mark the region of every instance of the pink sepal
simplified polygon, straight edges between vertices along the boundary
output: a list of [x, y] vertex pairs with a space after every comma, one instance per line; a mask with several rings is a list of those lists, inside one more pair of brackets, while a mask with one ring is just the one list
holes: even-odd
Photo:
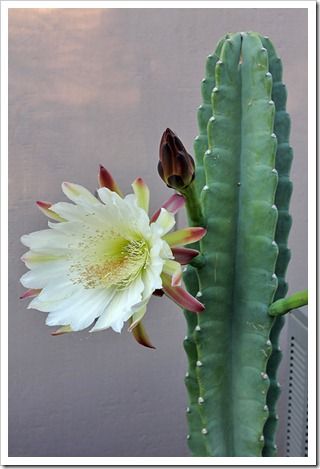
[[182, 229], [166, 234], [163, 238], [170, 246], [177, 246], [189, 244], [198, 241], [204, 237], [207, 232], [206, 228], [200, 227], [189, 227]]
[[51, 333], [52, 336], [56, 336], [61, 335], [67, 333], [73, 332], [70, 326], [68, 325], [66, 325], [61, 327], [54, 332]]
[[41, 211], [43, 213], [48, 217], [60, 222], [65, 220], [51, 209], [52, 204], [48, 202], [44, 201], [36, 201], [36, 204], [37, 206]]
[[161, 208], [164, 208], [170, 212], [175, 215], [184, 205], [185, 204], [185, 200], [183, 196], [179, 194], [173, 194], [153, 215], [150, 220], [151, 223], [155, 222], [159, 216], [161, 211]]
[[44, 201], [37, 201], [36, 203], [39, 208], [46, 209], [51, 209], [49, 208], [53, 205], [51, 203]]
[[171, 284], [173, 287], [177, 287], [181, 285], [182, 281], [182, 271], [179, 272], [173, 275], [171, 280]]
[[100, 167], [98, 175], [98, 180], [100, 187], [105, 187], [112, 191], [118, 193], [123, 198], [123, 194], [119, 187], [111, 175], [104, 166], [100, 164]]
[[142, 345], [148, 348], [155, 349], [155, 348], [152, 344], [141, 321], [131, 330], [132, 334], [137, 342], [141, 345]]
[[175, 260], [181, 264], [182, 265], [186, 265], [190, 263], [192, 259], [198, 255], [199, 251], [192, 249], [181, 247], [172, 247], [171, 250]]
[[28, 290], [20, 296], [20, 299], [32, 298], [37, 296], [41, 291], [41, 289], [30, 289]]
[[205, 306], [181, 287], [173, 287], [171, 284], [171, 277], [165, 274], [162, 274], [163, 284], [163, 289], [165, 294], [176, 303], [183, 308], [184, 308], [191, 312], [199, 313], [205, 310]]

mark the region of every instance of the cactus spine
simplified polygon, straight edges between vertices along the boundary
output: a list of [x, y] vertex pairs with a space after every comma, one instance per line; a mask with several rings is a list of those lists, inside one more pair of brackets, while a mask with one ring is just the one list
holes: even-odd
[[194, 212], [195, 200], [200, 204], [208, 234], [200, 243], [200, 250], [205, 259], [204, 265], [198, 268], [189, 268], [185, 276], [185, 284], [192, 294], [198, 293], [207, 310], [196, 317], [185, 311], [188, 328], [184, 343], [189, 368], [185, 379], [190, 401], [187, 413], [189, 428], [188, 444], [194, 456], [275, 456], [274, 437], [277, 417], [275, 407], [279, 392], [276, 375], [280, 357], [278, 338], [284, 318], [272, 318], [267, 312], [272, 301], [286, 295], [287, 286], [284, 277], [290, 256], [286, 244], [291, 222], [288, 209], [291, 192], [291, 183], [288, 178], [292, 155], [288, 142], [289, 118], [285, 110], [286, 92], [281, 80], [281, 64], [269, 40], [255, 33], [227, 34], [219, 43], [215, 54], [207, 59], [206, 77], [202, 84], [203, 103], [198, 112], [200, 134], [195, 143], [197, 173], [195, 191], [186, 195], [190, 223], [196, 224], [199, 211]]

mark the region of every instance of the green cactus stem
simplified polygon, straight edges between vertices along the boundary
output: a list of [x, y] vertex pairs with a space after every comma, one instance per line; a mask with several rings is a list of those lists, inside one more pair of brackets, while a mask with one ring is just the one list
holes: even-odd
[[[194, 192], [186, 193], [188, 217], [192, 225], [202, 221], [208, 232], [200, 243], [201, 257], [205, 261], [196, 267], [189, 267], [185, 275], [185, 284], [192, 294], [197, 294], [206, 307], [206, 311], [198, 316], [185, 312], [188, 328], [184, 344], [188, 359], [188, 372], [186, 378], [189, 401], [187, 412], [189, 427], [188, 444], [194, 456], [268, 456], [274, 449], [274, 422], [264, 431], [265, 425], [271, 416], [267, 401], [270, 382], [267, 370], [270, 354], [273, 359], [271, 371], [275, 380], [277, 356], [272, 356], [273, 346], [270, 335], [278, 320], [268, 314], [276, 292], [279, 299], [285, 295], [286, 284], [284, 278], [289, 256], [286, 244], [291, 220], [287, 213], [291, 190], [288, 174], [292, 153], [287, 141], [288, 134], [287, 115], [283, 110], [285, 99], [276, 58], [270, 42], [256, 33], [227, 34], [219, 43], [215, 54], [208, 57], [205, 80], [202, 85], [203, 103], [198, 110], [199, 137], [195, 140], [196, 174]], [[276, 164], [277, 128], [280, 135], [279, 157]], [[270, 404], [275, 405], [277, 396], [269, 395]], [[265, 434], [272, 451], [268, 447], [265, 455]], [[279, 329], [278, 325], [273, 336], [276, 344]], [[274, 81], [271, 69], [272, 59], [275, 72]]]
[[[278, 209], [278, 218], [275, 239], [279, 249], [275, 272], [278, 279], [278, 286], [275, 294], [274, 301], [283, 298], [287, 293], [288, 287], [285, 277], [287, 268], [291, 255], [287, 245], [288, 238], [292, 222], [289, 212], [289, 206], [292, 190], [292, 183], [289, 178], [290, 171], [293, 155], [293, 151], [289, 144], [290, 122], [290, 118], [286, 110], [287, 91], [285, 86], [282, 81], [282, 64], [281, 60], [277, 55], [275, 49], [270, 40], [266, 37], [261, 37], [262, 44], [267, 50], [269, 61], [269, 70], [272, 76], [273, 81], [272, 92], [272, 100], [274, 101], [276, 110], [275, 114], [274, 131], [277, 136], [277, 148], [275, 166], [278, 173], [278, 183], [275, 200], [275, 203]], [[278, 422], [278, 416], [276, 406], [281, 390], [280, 385], [277, 379], [277, 371], [282, 357], [282, 353], [279, 344], [279, 339], [281, 331], [285, 321], [284, 317], [276, 317], [273, 324], [270, 335], [270, 340], [272, 343], [272, 352], [267, 367], [267, 371], [270, 381], [267, 397], [267, 405], [269, 409], [269, 416], [264, 428], [265, 445], [263, 451], [263, 456], [276, 456], [277, 452], [276, 439], [275, 439]]]
[[300, 307], [304, 306], [308, 304], [308, 290], [304, 290], [295, 293], [290, 296], [276, 301], [270, 306], [269, 311], [269, 315], [274, 316], [280, 316]]

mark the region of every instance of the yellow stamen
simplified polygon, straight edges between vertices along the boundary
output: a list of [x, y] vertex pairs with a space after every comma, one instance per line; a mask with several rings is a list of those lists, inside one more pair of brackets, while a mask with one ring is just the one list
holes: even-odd
[[113, 286], [120, 290], [126, 288], [141, 274], [142, 270], [146, 268], [149, 258], [149, 247], [147, 241], [140, 236], [135, 239], [125, 239], [121, 237], [106, 240], [99, 246], [96, 245], [94, 251], [92, 246], [84, 242], [83, 249], [83, 254], [77, 263], [71, 266], [71, 271], [77, 275], [73, 276], [73, 282], [81, 284], [86, 288], [107, 287]]

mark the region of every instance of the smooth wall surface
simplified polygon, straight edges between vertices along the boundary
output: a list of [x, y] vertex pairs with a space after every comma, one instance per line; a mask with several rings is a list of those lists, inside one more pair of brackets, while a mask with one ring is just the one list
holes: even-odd
[[93, 334], [86, 332], [57, 337], [50, 336], [51, 329], [44, 324], [45, 313], [26, 309], [26, 304], [17, 299], [23, 291], [18, 279], [26, 270], [19, 258], [26, 251], [19, 241], [21, 234], [46, 228], [46, 219], [35, 207], [35, 200], [65, 201], [60, 188], [62, 180], [73, 181], [95, 190], [97, 169], [100, 162], [109, 168], [124, 191], [129, 192], [131, 182], [140, 174], [152, 188], [151, 210], [155, 209], [171, 194], [157, 175], [158, 143], [165, 127], [173, 128], [191, 152], [193, 139], [197, 135], [196, 110], [200, 102], [200, 87], [206, 56], [212, 52], [219, 38], [229, 31], [256, 30], [272, 39], [284, 64], [284, 78], [289, 91], [288, 108], [292, 118], [292, 144], [295, 156], [292, 172], [294, 187], [291, 208], [294, 222], [290, 238], [292, 259], [288, 274], [291, 292], [306, 287], [307, 272], [307, 9], [256, 9], [247, 9], [25, 9], [11, 10], [9, 16], [9, 179], [10, 187], [9, 250], [9, 456], [187, 456], [185, 411], [186, 397], [183, 380], [186, 369], [186, 360], [182, 346], [186, 326], [181, 311], [166, 299], [154, 298], [150, 303], [145, 323], [157, 351], [138, 346], [127, 332], [119, 335], [110, 330]]

